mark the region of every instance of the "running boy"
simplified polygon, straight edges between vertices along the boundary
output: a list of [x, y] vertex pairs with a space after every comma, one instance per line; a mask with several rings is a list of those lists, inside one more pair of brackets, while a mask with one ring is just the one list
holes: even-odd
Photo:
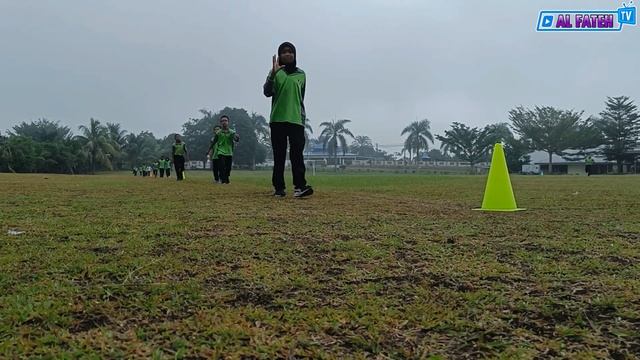
[[216, 143], [218, 159], [218, 163], [220, 168], [220, 180], [222, 184], [229, 184], [229, 178], [232, 166], [233, 153], [235, 142], [239, 141], [239, 137], [234, 131], [229, 128], [229, 117], [223, 114], [220, 118], [220, 124], [221, 128], [216, 137]]

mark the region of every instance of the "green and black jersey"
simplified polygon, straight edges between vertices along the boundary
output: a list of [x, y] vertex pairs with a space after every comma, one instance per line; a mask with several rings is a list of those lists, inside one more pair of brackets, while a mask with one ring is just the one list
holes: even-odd
[[264, 96], [272, 97], [272, 107], [270, 115], [270, 122], [287, 122], [300, 125], [304, 125], [306, 114], [304, 104], [304, 100], [306, 85], [306, 74], [301, 69], [297, 68], [294, 72], [288, 73], [283, 69], [278, 70], [274, 75], [270, 73], [263, 87]]
[[216, 134], [215, 138], [215, 145], [217, 153], [216, 156], [233, 156], [234, 142], [234, 138], [236, 135], [235, 131], [230, 129], [226, 130], [221, 130]]
[[187, 152], [186, 145], [185, 143], [181, 142], [179, 143], [174, 143], [174, 145], [172, 147], [172, 154], [175, 156], [185, 156]]

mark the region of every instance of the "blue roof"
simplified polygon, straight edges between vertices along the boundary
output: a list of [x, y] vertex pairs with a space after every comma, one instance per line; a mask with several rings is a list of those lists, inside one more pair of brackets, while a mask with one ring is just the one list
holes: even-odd
[[[309, 150], [304, 153], [305, 155], [318, 156], [332, 156], [328, 151], [328, 147], [323, 149], [323, 145], [321, 144], [314, 144]], [[348, 156], [357, 156], [357, 154], [350, 153], [348, 147], [346, 154], [343, 151], [342, 147], [338, 146], [337, 148], [337, 152], [338, 156], [342, 156], [344, 154]]]

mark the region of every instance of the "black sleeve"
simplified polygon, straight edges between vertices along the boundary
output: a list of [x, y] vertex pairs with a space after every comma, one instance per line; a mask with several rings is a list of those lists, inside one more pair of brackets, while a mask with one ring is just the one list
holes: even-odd
[[263, 86], [263, 93], [266, 97], [270, 97], [274, 95], [275, 94], [274, 89], [274, 77], [273, 77], [270, 72]]

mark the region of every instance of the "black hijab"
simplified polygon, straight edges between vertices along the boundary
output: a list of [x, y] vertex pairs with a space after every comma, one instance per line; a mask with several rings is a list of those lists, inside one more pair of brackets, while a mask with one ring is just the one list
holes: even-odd
[[289, 47], [292, 51], [294, 55], [294, 59], [293, 63], [289, 64], [286, 64], [284, 70], [289, 74], [290, 74], [296, 71], [297, 67], [297, 58], [296, 49], [294, 45], [292, 43], [288, 42], [283, 42], [278, 48], [278, 56], [280, 56], [282, 52], [285, 47]]

